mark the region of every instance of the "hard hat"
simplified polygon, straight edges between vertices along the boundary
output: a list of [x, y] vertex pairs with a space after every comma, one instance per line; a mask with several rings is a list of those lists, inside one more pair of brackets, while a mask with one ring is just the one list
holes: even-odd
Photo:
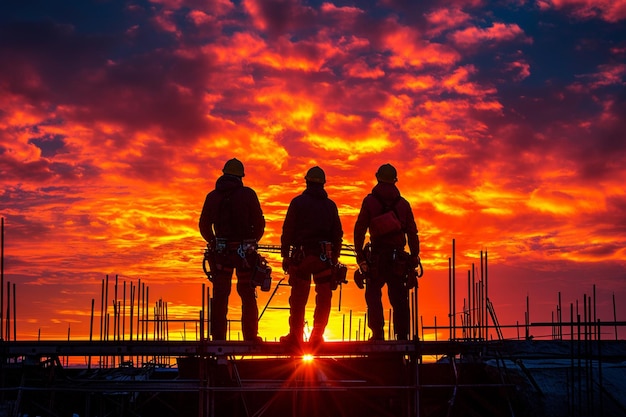
[[379, 182], [392, 183], [397, 182], [397, 173], [396, 169], [392, 165], [387, 163], [388, 164], [381, 165], [376, 173], [376, 177]]
[[224, 174], [228, 174], [233, 175], [239, 177], [245, 177], [244, 171], [244, 167], [242, 162], [235, 158], [233, 158], [226, 162], [222, 171]]
[[325, 179], [325, 174], [323, 170], [318, 166], [316, 166], [309, 169], [305, 177], [305, 180], [309, 182], [324, 184], [326, 182]]

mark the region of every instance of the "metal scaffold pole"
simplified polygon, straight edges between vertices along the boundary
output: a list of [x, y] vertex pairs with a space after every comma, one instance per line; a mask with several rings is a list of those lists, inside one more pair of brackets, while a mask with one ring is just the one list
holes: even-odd
[[3, 323], [4, 315], [3, 317], [4, 305], [4, 216], [1, 220], [0, 233], [0, 340], [4, 339], [3, 338]]

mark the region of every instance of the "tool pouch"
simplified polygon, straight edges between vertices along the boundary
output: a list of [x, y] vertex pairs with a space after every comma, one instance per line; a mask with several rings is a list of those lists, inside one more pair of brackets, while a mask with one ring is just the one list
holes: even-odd
[[392, 272], [394, 276], [401, 276], [406, 278], [407, 273], [409, 269], [410, 263], [410, 255], [406, 252], [398, 250], [394, 250], [393, 253]]
[[252, 274], [251, 280], [254, 287], [260, 286], [261, 291], [268, 292], [270, 289], [272, 280], [271, 275], [272, 269], [268, 264], [266, 259], [262, 255], [257, 255], [257, 261]]
[[346, 278], [347, 276], [347, 266], [341, 263], [333, 264], [331, 271], [332, 271], [330, 284], [331, 286], [331, 290], [336, 290], [339, 285], [343, 284], [348, 282]]

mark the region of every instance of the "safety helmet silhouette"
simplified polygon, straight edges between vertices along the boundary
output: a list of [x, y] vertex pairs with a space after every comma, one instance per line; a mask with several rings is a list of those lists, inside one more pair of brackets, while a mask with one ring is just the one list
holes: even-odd
[[244, 167], [242, 162], [235, 158], [233, 158], [226, 162], [222, 171], [225, 174], [233, 175], [239, 177], [245, 177], [244, 171]]
[[388, 164], [381, 165], [376, 173], [376, 177], [379, 182], [392, 183], [397, 182], [397, 173], [396, 169], [392, 165], [387, 163]]
[[326, 182], [325, 179], [325, 174], [323, 170], [318, 166], [316, 166], [309, 169], [305, 177], [305, 180], [309, 182], [316, 183], [324, 184]]

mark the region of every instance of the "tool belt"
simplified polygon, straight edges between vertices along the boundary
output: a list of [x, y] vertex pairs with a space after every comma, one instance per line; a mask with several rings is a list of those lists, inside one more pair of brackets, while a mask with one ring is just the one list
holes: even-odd
[[290, 256], [291, 265], [298, 266], [306, 256], [319, 256], [322, 262], [332, 262], [333, 252], [333, 244], [329, 241], [318, 241], [320, 242], [297, 244], [292, 246], [290, 250]]
[[374, 271], [378, 271], [376, 275], [385, 274], [389, 278], [395, 277], [394, 279], [400, 278], [405, 282], [411, 266], [410, 263], [410, 254], [401, 249], [395, 248], [372, 248], [371, 257], [367, 262]]
[[264, 257], [258, 254], [257, 250], [258, 246], [257, 241], [253, 239], [244, 240], [240, 242], [236, 241], [232, 241], [222, 238], [216, 238], [213, 244], [208, 244], [204, 254], [203, 267], [205, 273], [210, 282], [214, 281], [217, 271], [222, 271], [229, 272], [233, 270], [232, 263], [234, 258], [238, 267], [252, 271], [251, 280], [251, 285], [255, 287], [259, 286], [265, 292], [270, 290], [272, 281], [271, 274], [272, 270]]
[[318, 284], [321, 283], [330, 283], [331, 290], [335, 290], [342, 284], [347, 283], [347, 266], [340, 263], [334, 264], [328, 264], [325, 269], [318, 272], [312, 274], [313, 276], [313, 281]]
[[324, 266], [322, 270], [312, 272], [313, 280], [316, 283], [324, 283], [329, 282], [333, 291], [341, 284], [347, 283], [346, 277], [347, 275], [347, 267], [340, 263], [333, 263], [333, 244], [329, 241], [320, 241], [316, 243], [303, 244], [292, 246], [290, 253], [290, 260], [291, 266], [295, 269], [302, 265], [303, 260], [309, 256], [318, 256]]
[[215, 238], [215, 247], [214, 249], [217, 254], [230, 254], [236, 251], [239, 255], [249, 253], [257, 250], [258, 245], [256, 239], [245, 239], [241, 241], [237, 241], [229, 240], [225, 238]]

